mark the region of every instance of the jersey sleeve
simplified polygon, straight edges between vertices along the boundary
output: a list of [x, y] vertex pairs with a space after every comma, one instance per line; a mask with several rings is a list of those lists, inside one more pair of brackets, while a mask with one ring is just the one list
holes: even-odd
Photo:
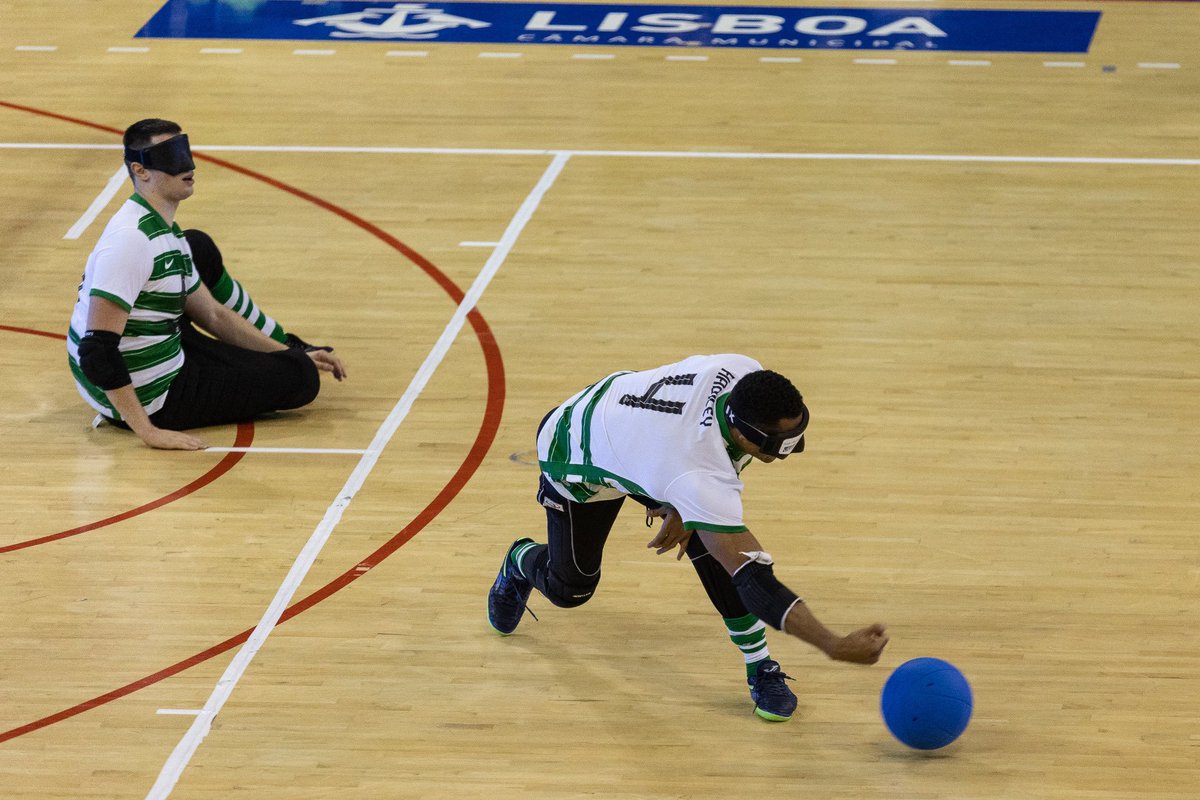
[[103, 239], [96, 252], [94, 261], [90, 295], [106, 299], [120, 306], [127, 311], [131, 310], [150, 277], [153, 267], [153, 259], [146, 236], [136, 229], [114, 231]]
[[748, 530], [743, 520], [743, 509], [741, 497], [743, 483], [733, 476], [710, 472], [690, 472], [682, 475], [667, 486], [665, 499], [679, 514], [685, 530], [696, 530], [700, 529], [723, 533], [736, 533]]

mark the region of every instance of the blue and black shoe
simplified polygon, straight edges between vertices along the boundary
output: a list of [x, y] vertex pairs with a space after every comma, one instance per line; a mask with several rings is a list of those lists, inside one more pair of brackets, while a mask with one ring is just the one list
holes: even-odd
[[756, 704], [754, 713], [764, 719], [776, 722], [782, 722], [790, 719], [798, 704], [797, 698], [786, 684], [786, 680], [795, 680], [782, 672], [779, 664], [773, 660], [766, 659], [758, 663], [755, 675], [748, 678], [751, 697]]
[[529, 596], [533, 587], [532, 583], [522, 578], [513, 567], [512, 554], [517, 548], [534, 544], [533, 539], [521, 538], [514, 542], [507, 551], [496, 579], [488, 594], [488, 623], [497, 633], [507, 636], [515, 631], [526, 609]]

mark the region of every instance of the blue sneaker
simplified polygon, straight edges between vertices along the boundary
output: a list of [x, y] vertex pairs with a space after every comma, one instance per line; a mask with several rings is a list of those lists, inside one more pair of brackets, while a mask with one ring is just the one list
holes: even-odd
[[778, 663], [773, 660], [766, 659], [758, 663], [756, 674], [748, 678], [751, 697], [756, 705], [753, 713], [768, 721], [782, 722], [790, 719], [798, 704], [797, 698], [784, 681], [794, 679], [782, 672]]
[[521, 578], [512, 565], [511, 553], [519, 547], [534, 544], [533, 539], [521, 538], [514, 542], [506, 552], [502, 565], [488, 596], [488, 623], [497, 633], [507, 636], [515, 631], [526, 609], [527, 601], [533, 587], [532, 583]]

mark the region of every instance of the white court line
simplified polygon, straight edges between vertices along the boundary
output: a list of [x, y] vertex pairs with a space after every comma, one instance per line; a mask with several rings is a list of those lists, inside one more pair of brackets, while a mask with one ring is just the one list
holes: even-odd
[[898, 63], [897, 59], [883, 58], [853, 58], [853, 63], [859, 64], [882, 65], [894, 65]]
[[14, 48], [16, 52], [53, 52], [58, 50], [57, 46], [25, 45], [19, 45]]
[[331, 56], [336, 53], [336, 49], [293, 49], [293, 55], [302, 56]]
[[149, 52], [150, 48], [142, 46], [115, 46], [107, 48], [107, 52], [112, 53], [144, 53]]
[[616, 58], [615, 54], [599, 54], [581, 53], [571, 54], [571, 59], [582, 60], [612, 60]]
[[368, 449], [296, 559], [267, 610], [247, 641], [234, 657], [196, 718], [167, 760], [146, 800], [162, 800], [169, 795], [252, 660], [274, 628], [347, 507], [370, 473], [383, 450], [402, 422], [460, 332], [468, 315], [508, 256], [522, 231], [570, 158], [564, 154], [557, 154], [514, 216], [501, 239], [500, 245], [492, 254], [402, 396], [381, 426]]
[[364, 449], [320, 448], [295, 448], [273, 447], [209, 447], [204, 450], [195, 452], [226, 452], [259, 453], [311, 454], [365, 454], [370, 451]]
[[482, 52], [477, 55], [481, 58], [510, 59], [521, 58], [524, 53], [516, 52]]
[[428, 51], [402, 50], [393, 50], [385, 52], [385, 56], [390, 57], [428, 57]]
[[664, 58], [668, 61], [693, 62], [708, 61], [710, 56], [699, 56], [677, 55], [669, 55]]
[[801, 63], [803, 58], [796, 57], [760, 57], [759, 60], [762, 63]]
[[[910, 161], [977, 163], [1099, 164], [1149, 166], [1199, 166], [1200, 158], [1102, 157], [987, 155], [781, 152], [626, 151], [537, 149], [491, 148], [373, 147], [325, 146], [204, 145], [192, 148], [198, 152], [344, 153], [381, 154], [476, 155], [480, 156], [501, 155], [645, 158], [686, 158], [752, 160]], [[121, 145], [34, 143], [0, 143], [0, 149], [94, 149], [121, 150]]]
[[500, 243], [496, 242], [474, 241], [463, 241], [459, 243], [459, 247], [480, 247], [482, 248], [495, 247]]
[[992, 62], [989, 60], [949, 60], [947, 63], [952, 66], [977, 66], [982, 67], [991, 66]]
[[202, 709], [169, 709], [164, 708], [156, 710], [156, 714], [161, 715], [183, 715], [196, 716], [202, 713]]
[[228, 48], [206, 47], [200, 49], [200, 53], [205, 54], [240, 54], [244, 52], [244, 48]]
[[85, 212], [64, 235], [63, 240], [75, 240], [79, 238], [111, 200], [124, 184], [128, 177], [127, 169], [122, 165], [113, 175]]
[[1177, 63], [1147, 62], [1138, 62], [1137, 67], [1145, 69], [1180, 69], [1181, 65]]
[[1082, 68], [1086, 66], [1086, 62], [1051, 61], [1043, 62], [1043, 66], [1050, 68]]

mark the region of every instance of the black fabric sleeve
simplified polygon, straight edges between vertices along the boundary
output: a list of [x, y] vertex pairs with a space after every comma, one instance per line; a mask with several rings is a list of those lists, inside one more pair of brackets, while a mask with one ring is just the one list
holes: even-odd
[[131, 378], [125, 361], [119, 350], [120, 334], [111, 331], [89, 330], [82, 339], [78, 348], [79, 364], [84, 375], [96, 386], [106, 391], [118, 389], [131, 384]]

